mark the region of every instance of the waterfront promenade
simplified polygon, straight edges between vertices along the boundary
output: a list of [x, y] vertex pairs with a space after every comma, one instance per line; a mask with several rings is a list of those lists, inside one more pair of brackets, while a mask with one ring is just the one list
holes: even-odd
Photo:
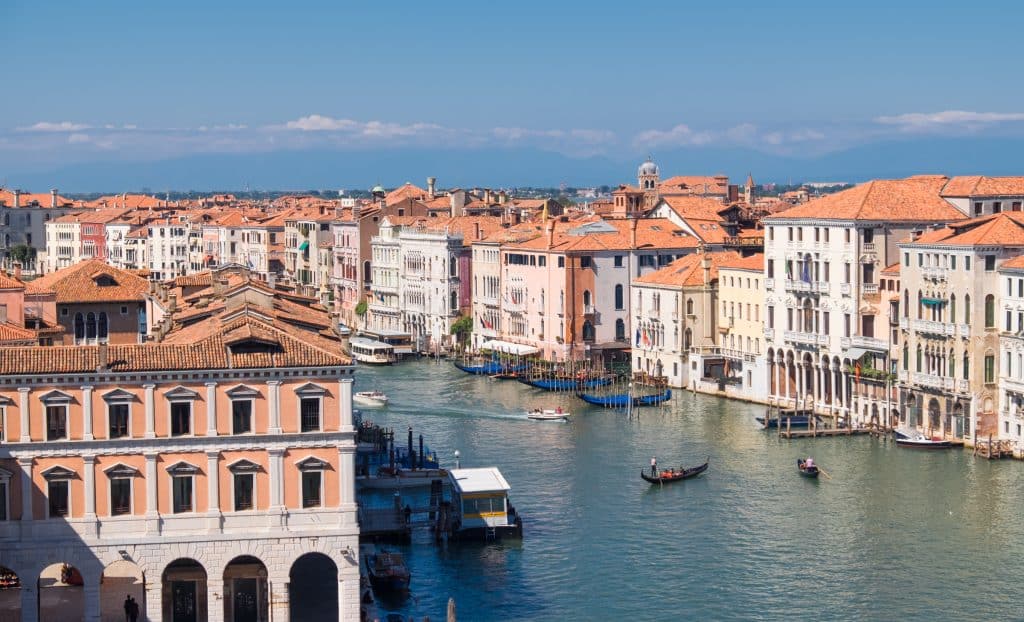
[[[753, 419], [764, 408], [680, 391], [668, 407], [642, 410], [636, 422], [619, 412], [588, 408], [573, 396], [542, 393], [519, 384], [468, 376], [443, 363], [420, 361], [387, 368], [359, 368], [357, 390], [380, 388], [392, 397], [392, 405], [384, 411], [366, 411], [369, 419], [401, 430], [412, 424], [449, 467], [458, 448], [464, 466], [498, 465], [512, 486], [511, 499], [525, 520], [523, 543], [437, 549], [424, 534], [404, 548], [413, 573], [412, 598], [394, 611], [441, 619], [449, 596], [456, 597], [460, 620], [658, 620], [906, 619], [1020, 618], [1020, 607], [1006, 597], [1018, 586], [1017, 560], [1024, 551], [1024, 471], [1019, 463], [975, 459], [966, 450], [931, 453], [906, 450], [867, 436], [787, 440], [761, 430]], [[711, 459], [711, 470], [701, 478], [658, 489], [640, 481], [639, 472], [654, 455], [662, 465]], [[526, 421], [525, 409], [558, 405], [576, 413], [569, 425]], [[835, 479], [815, 481], [797, 477], [795, 457], [811, 454]]]

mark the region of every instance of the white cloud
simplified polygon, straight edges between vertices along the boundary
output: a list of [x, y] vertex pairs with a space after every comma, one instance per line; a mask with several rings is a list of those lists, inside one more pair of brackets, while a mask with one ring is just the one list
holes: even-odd
[[874, 119], [878, 124], [899, 126], [906, 130], [925, 129], [945, 127], [990, 125], [995, 123], [1024, 121], [1024, 113], [1002, 113], [948, 110], [931, 113], [910, 113], [888, 116], [881, 116]]
[[30, 126], [16, 128], [20, 131], [47, 132], [75, 132], [91, 128], [86, 124], [75, 123], [67, 121], [61, 122], [39, 122]]
[[355, 121], [347, 119], [337, 119], [317, 114], [312, 114], [287, 123], [283, 126], [288, 129], [307, 131], [351, 131], [359, 127], [359, 123]]
[[73, 133], [68, 136], [67, 142], [70, 144], [82, 144], [90, 142], [90, 138], [89, 135], [82, 133]]

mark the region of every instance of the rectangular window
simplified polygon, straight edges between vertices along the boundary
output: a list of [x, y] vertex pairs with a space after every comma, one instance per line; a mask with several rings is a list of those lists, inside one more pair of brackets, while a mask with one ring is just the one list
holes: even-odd
[[994, 382], [994, 355], [986, 355], [984, 359], [984, 381], [987, 385]]
[[923, 267], [924, 265], [924, 255], [923, 253], [919, 253], [917, 254], [918, 260], [918, 267]]
[[851, 233], [850, 229], [845, 229], [844, 232], [844, 240], [845, 244], [850, 244], [851, 240]]
[[1009, 332], [1012, 330], [1012, 312], [1008, 310], [1005, 314], [1005, 330]]
[[318, 507], [322, 506], [321, 494], [322, 472], [318, 471], [305, 471], [301, 473], [302, 491], [302, 508]]
[[1002, 203], [998, 201], [994, 201], [992, 205], [992, 212], [993, 214], [1000, 213], [1002, 210]]
[[852, 269], [850, 263], [844, 263], [844, 283], [850, 284]]
[[829, 241], [830, 229], [828, 228], [824, 228], [823, 231], [824, 238], [824, 242], [828, 243]]
[[67, 438], [67, 406], [63, 405], [52, 405], [46, 407], [47, 440], [58, 440]]
[[803, 227], [798, 227], [797, 230], [797, 240], [799, 241], [803, 241]]
[[767, 261], [767, 278], [774, 278], [775, 274], [774, 273], [774, 266], [775, 262], [774, 258]]
[[985, 255], [985, 271], [990, 272], [995, 270], [996, 264], [996, 259], [995, 255]]
[[232, 400], [232, 426], [233, 434], [246, 434], [252, 432], [252, 410], [253, 402], [250, 400]]
[[109, 438], [113, 439], [125, 437], [129, 435], [128, 427], [129, 417], [129, 405], [124, 403], [118, 404], [108, 404], [109, 433]]
[[1022, 202], [1020, 201], [1013, 201], [1011, 204], [1011, 211], [1022, 211]]
[[793, 235], [793, 228], [791, 227], [787, 227], [788, 241], [792, 242], [794, 238]]
[[768, 226], [768, 239], [772, 241], [774, 240], [774, 226], [770, 226], [769, 228]]
[[[546, 256], [542, 255], [540, 255], [538, 261], [538, 265], [541, 267], [546, 267]], [[453, 267], [455, 266], [454, 262], [453, 264], [452, 263]], [[451, 276], [455, 276], [454, 274]]]
[[617, 267], [623, 267], [623, 255], [615, 255], [614, 258], [614, 266]]
[[170, 406], [171, 412], [171, 435], [176, 436], [187, 435], [191, 434], [191, 418], [192, 402], [172, 402]]
[[830, 312], [825, 311], [822, 315], [823, 323], [821, 327], [821, 334], [828, 335], [830, 331], [829, 332], [830, 316]]
[[173, 513], [185, 513], [193, 511], [193, 478], [190, 474], [189, 476], [180, 476], [172, 478], [172, 490], [173, 500], [172, 507]]
[[591, 266], [592, 260], [590, 256], [580, 256], [580, 268], [590, 268]]
[[126, 515], [131, 513], [131, 480], [128, 478], [115, 478], [110, 480], [110, 512], [112, 516]]
[[965, 270], [969, 272], [971, 269], [971, 256], [967, 255], [969, 256], [965, 256], [964, 260]]
[[957, 260], [956, 262], [957, 256], [955, 255], [950, 255], [950, 267], [951, 271], [956, 269]]
[[300, 413], [301, 423], [300, 432], [320, 431], [320, 398], [302, 398], [300, 401]]
[[787, 308], [787, 330], [793, 331], [793, 308]]
[[974, 205], [974, 215], [977, 216], [981, 215], [983, 212], [983, 203], [981, 202], [975, 202]]
[[823, 262], [823, 280], [826, 282], [830, 281], [830, 262]]
[[254, 482], [255, 476], [251, 473], [236, 473], [234, 476], [234, 511], [244, 511], [254, 509]]
[[69, 516], [69, 505], [70, 501], [69, 494], [69, 480], [56, 480], [48, 482], [48, 499], [49, 517], [65, 517]]
[[844, 314], [844, 337], [851, 337], [851, 314]]
[[774, 306], [767, 306], [768, 316], [768, 327], [774, 329]]
[[9, 504], [8, 489], [8, 482], [0, 482], [0, 521], [5, 521], [9, 520], [8, 511]]

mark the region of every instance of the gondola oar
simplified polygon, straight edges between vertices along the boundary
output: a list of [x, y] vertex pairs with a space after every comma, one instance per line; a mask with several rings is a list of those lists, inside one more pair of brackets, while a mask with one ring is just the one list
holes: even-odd
[[818, 467], [818, 472], [827, 477], [830, 481], [832, 478], [825, 470], [820, 467]]

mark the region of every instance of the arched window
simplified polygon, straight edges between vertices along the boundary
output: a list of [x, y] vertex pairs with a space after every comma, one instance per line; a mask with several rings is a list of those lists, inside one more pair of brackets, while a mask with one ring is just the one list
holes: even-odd
[[583, 302], [584, 306], [590, 306], [591, 304], [591, 294], [589, 290], [584, 290], [583, 293]]
[[93, 312], [89, 312], [86, 317], [86, 339], [95, 339], [97, 335], [97, 327], [95, 314]]
[[455, 290], [450, 293], [450, 309], [455, 312], [458, 308], [458, 294]]
[[904, 317], [908, 318], [910, 317], [909, 304], [909, 290], [905, 288], [903, 299], [904, 313]]
[[686, 314], [688, 315], [692, 315], [694, 314], [693, 310], [694, 310], [693, 300], [691, 299], [687, 299], [686, 306]]
[[970, 364], [969, 353], [965, 352], [962, 358], [962, 374], [964, 380], [969, 380], [970, 368]]
[[76, 314], [74, 320], [74, 335], [76, 340], [84, 339], [85, 335], [85, 325], [84, 318], [83, 314], [80, 312]]
[[950, 294], [949, 305], [948, 317], [950, 322], [956, 322], [956, 298], [955, 294]]
[[919, 289], [917, 300], [917, 319], [923, 319], [923, 294]]
[[965, 324], [970, 324], [971, 320], [971, 302], [969, 294], [966, 294], [964, 301], [964, 320], [963, 320]]
[[595, 330], [593, 325], [590, 320], [586, 320], [583, 325], [582, 331], [583, 341], [593, 341], [595, 338]]
[[616, 320], [615, 329], [616, 341], [626, 341], [626, 332], [624, 320], [620, 318]]
[[922, 369], [922, 348], [919, 343], [916, 350], [916, 371], [921, 373]]
[[620, 310], [624, 308], [623, 287], [620, 283], [615, 286], [615, 309]]
[[100, 312], [98, 318], [98, 336], [100, 339], [104, 339], [108, 338], [108, 318], [106, 312]]
[[904, 342], [903, 351], [903, 370], [909, 370], [909, 345]]
[[692, 341], [692, 332], [690, 328], [687, 328], [684, 333], [684, 345], [683, 343], [684, 350], [688, 351], [691, 345]]
[[991, 328], [995, 326], [995, 303], [993, 295], [990, 294], [985, 297], [985, 328]]

